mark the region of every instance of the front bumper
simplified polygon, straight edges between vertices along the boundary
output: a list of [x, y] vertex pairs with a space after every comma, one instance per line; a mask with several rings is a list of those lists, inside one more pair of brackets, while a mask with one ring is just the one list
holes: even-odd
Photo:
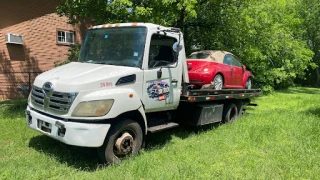
[[26, 113], [26, 119], [27, 123], [30, 128], [40, 132], [50, 137], [60, 141], [66, 144], [77, 146], [88, 147], [101, 147], [105, 139], [107, 133], [111, 125], [109, 124], [80, 123], [76, 122], [67, 122], [52, 118], [44, 115], [32, 110], [27, 106]]

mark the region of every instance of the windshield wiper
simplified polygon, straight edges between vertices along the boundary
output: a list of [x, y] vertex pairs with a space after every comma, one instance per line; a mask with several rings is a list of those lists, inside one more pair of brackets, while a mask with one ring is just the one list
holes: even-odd
[[93, 64], [108, 64], [105, 62], [93, 62]]
[[106, 64], [106, 62], [102, 61], [98, 61], [98, 62], [90, 60], [86, 61], [83, 62], [85, 63], [98, 64]]

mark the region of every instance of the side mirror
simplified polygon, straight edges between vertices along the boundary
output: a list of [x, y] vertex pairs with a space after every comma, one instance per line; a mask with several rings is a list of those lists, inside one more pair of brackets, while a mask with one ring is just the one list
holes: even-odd
[[176, 53], [182, 50], [183, 46], [177, 42], [174, 43], [172, 49], [173, 47], [173, 51], [177, 52]]

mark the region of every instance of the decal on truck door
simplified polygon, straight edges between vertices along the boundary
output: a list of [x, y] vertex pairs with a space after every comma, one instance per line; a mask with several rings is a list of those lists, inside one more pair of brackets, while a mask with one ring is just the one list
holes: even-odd
[[147, 94], [148, 92], [149, 98], [150, 98], [154, 99], [158, 101], [166, 100], [170, 95], [169, 89], [169, 85], [165, 82], [161, 81], [155, 81], [157, 82], [152, 82], [148, 83], [147, 90]]

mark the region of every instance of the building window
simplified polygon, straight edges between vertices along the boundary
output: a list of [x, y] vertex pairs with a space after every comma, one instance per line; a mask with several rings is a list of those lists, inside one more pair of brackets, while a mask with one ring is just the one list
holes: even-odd
[[58, 43], [69, 44], [74, 44], [74, 32], [70, 31], [69, 31], [58, 30], [57, 33], [57, 39]]

